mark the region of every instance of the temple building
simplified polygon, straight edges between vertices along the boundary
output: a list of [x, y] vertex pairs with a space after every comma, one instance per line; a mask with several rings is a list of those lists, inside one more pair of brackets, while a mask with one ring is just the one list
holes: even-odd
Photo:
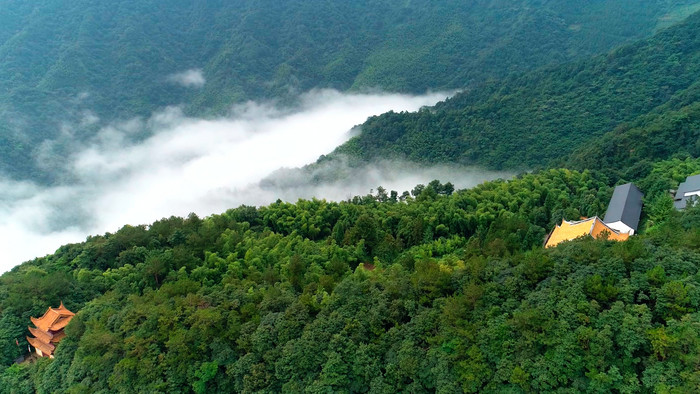
[[572, 240], [584, 236], [590, 236], [596, 239], [606, 237], [610, 240], [625, 241], [637, 231], [642, 210], [644, 194], [632, 183], [616, 186], [609, 204], [603, 221], [599, 217], [587, 218], [577, 221], [562, 221], [561, 225], [557, 225], [545, 240], [545, 247], [552, 247], [564, 241]]
[[612, 228], [605, 223], [598, 217], [594, 217], [577, 221], [568, 221], [564, 220], [561, 225], [557, 225], [553, 231], [549, 235], [545, 243], [546, 248], [552, 247], [562, 242], [575, 239], [584, 236], [590, 236], [596, 239], [607, 236], [608, 240], [623, 241], [628, 240], [630, 233], [622, 233]]
[[53, 358], [53, 353], [57, 344], [65, 337], [64, 329], [71, 320], [75, 314], [66, 308], [61, 302], [60, 306], [56, 308], [49, 307], [45, 314], [40, 318], [31, 317], [31, 320], [35, 327], [28, 327], [33, 337], [27, 337], [29, 344], [34, 347], [37, 354], [41, 357], [49, 357]]
[[637, 230], [642, 211], [644, 194], [632, 183], [629, 183], [615, 187], [614, 191], [604, 218], [604, 222], [610, 227], [621, 233], [627, 233], [633, 236]]
[[676, 210], [684, 210], [688, 204], [700, 200], [700, 174], [687, 177], [685, 182], [682, 182], [679, 186], [674, 198], [674, 206]]

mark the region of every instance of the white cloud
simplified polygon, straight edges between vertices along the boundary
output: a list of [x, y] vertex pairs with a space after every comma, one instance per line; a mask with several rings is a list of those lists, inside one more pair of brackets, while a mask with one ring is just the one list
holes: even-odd
[[201, 69], [191, 69], [178, 73], [172, 74], [167, 78], [169, 82], [175, 83], [181, 85], [185, 87], [197, 88], [201, 88], [206, 82], [205, 78]]
[[[458, 188], [467, 188], [497, 178], [509, 179], [515, 174], [508, 172], [486, 171], [479, 168], [454, 165], [437, 165], [426, 167], [413, 163], [391, 160], [384, 160], [357, 168], [348, 167], [343, 161], [326, 163], [310, 171], [299, 171], [283, 169], [275, 172], [254, 187], [258, 188], [255, 194], [266, 196], [270, 201], [277, 198], [288, 201], [294, 201], [299, 198], [308, 198], [320, 196], [329, 200], [338, 201], [346, 200], [358, 195], [365, 195], [372, 189], [376, 192], [377, 186], [382, 186], [388, 191], [395, 190], [400, 194], [404, 191], [410, 191], [418, 184], [427, 184], [431, 181], [437, 179], [443, 183], [450, 182]], [[312, 179], [321, 173], [321, 180], [324, 173], [343, 174], [338, 180], [326, 181], [319, 184]]]
[[[332, 91], [316, 91], [300, 97], [300, 106], [292, 111], [251, 103], [237, 107], [230, 117], [206, 120], [185, 117], [174, 107], [154, 115], [147, 121], [134, 120], [104, 127], [97, 136], [67, 161], [66, 170], [72, 183], [57, 187], [43, 188], [24, 182], [0, 181], [0, 237], [5, 245], [0, 250], [0, 272], [25, 260], [51, 253], [62, 244], [83, 241], [87, 235], [115, 231], [125, 224], [146, 224], [171, 215], [185, 216], [192, 211], [204, 217], [243, 204], [265, 205], [281, 198], [290, 201], [303, 197], [341, 199], [364, 194], [380, 185], [402, 191], [437, 178], [465, 187], [502, 174], [463, 171], [447, 167], [424, 170], [416, 168], [399, 169], [390, 163], [358, 170], [349, 181], [313, 187], [259, 187], [260, 181], [282, 167], [291, 168], [311, 163], [347, 140], [352, 127], [361, 123], [369, 116], [390, 111], [413, 111], [445, 98], [444, 94], [410, 96], [390, 94], [348, 95]], [[152, 136], [139, 143], [131, 142], [135, 133]]]

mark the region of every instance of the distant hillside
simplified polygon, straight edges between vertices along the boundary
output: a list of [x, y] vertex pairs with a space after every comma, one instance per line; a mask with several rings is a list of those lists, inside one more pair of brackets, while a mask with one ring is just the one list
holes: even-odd
[[[456, 162], [482, 165], [494, 168], [535, 168], [568, 161], [579, 168], [602, 168], [603, 161], [611, 166], [634, 164], [632, 159], [665, 158], [677, 153], [698, 156], [697, 102], [699, 98], [700, 69], [700, 12], [681, 24], [663, 31], [649, 39], [617, 49], [606, 55], [571, 64], [548, 68], [482, 85], [437, 105], [414, 113], [390, 113], [371, 118], [363, 125], [361, 134], [336, 150], [335, 154], [346, 154], [364, 162], [380, 158], [400, 157], [420, 162]], [[631, 155], [618, 164], [608, 152], [626, 148]], [[644, 139], [630, 138], [622, 145], [622, 135], [641, 134], [645, 135]], [[677, 134], [675, 127], [683, 125], [684, 133]], [[579, 149], [578, 158], [567, 156]]]
[[[191, 114], [219, 113], [235, 101], [264, 98], [288, 98], [299, 92], [318, 87], [346, 89], [378, 88], [406, 92], [458, 88], [549, 64], [558, 64], [608, 50], [625, 42], [645, 36], [684, 17], [700, 1], [594, 1], [583, 3], [558, 0], [402, 2], [381, 0], [343, 2], [324, 0], [297, 2], [250, 1], [169, 2], [123, 0], [116, 2], [49, 0], [23, 2], [0, 0], [0, 171], [21, 178], [45, 178], [32, 159], [42, 141], [55, 137], [66, 124], [75, 125], [96, 115], [104, 119], [145, 115], [162, 105], [187, 103]], [[171, 75], [191, 69], [200, 69], [207, 83], [200, 87], [183, 87], [172, 82]], [[88, 122], [84, 122], [75, 139], [92, 135]]]
[[[653, 161], [675, 157], [700, 157], [700, 90], [697, 82], [694, 86], [684, 92], [685, 97], [676, 102], [670, 102], [640, 117], [632, 122], [623, 124], [580, 148], [570, 156], [561, 158], [557, 163], [573, 168], [599, 170], [613, 179], [632, 179], [646, 176], [652, 169]], [[693, 102], [688, 104], [686, 99], [693, 97]]]

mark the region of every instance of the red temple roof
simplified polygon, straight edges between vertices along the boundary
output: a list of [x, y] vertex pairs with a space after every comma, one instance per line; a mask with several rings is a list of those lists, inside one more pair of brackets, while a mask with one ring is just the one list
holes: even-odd
[[56, 308], [49, 307], [41, 318], [30, 317], [36, 328], [28, 327], [34, 337], [27, 337], [28, 342], [38, 350], [42, 355], [51, 357], [57, 343], [66, 336], [63, 330], [71, 320], [75, 314], [66, 308], [61, 302], [60, 306]]
[[54, 336], [51, 332], [46, 332], [36, 328], [31, 327], [27, 327], [32, 335], [38, 339], [45, 343], [49, 343], [53, 340]]
[[67, 309], [61, 302], [59, 308], [51, 308], [50, 306], [42, 317], [37, 319], [32, 317], [31, 320], [35, 326], [43, 331], [56, 331], [61, 329], [67, 325], [70, 320], [75, 314]]
[[53, 352], [55, 349], [55, 345], [54, 345], [50, 343], [45, 343], [40, 340], [36, 338], [28, 337], [26, 337], [28, 341], [31, 345], [37, 349], [38, 349], [46, 356], [51, 356]]

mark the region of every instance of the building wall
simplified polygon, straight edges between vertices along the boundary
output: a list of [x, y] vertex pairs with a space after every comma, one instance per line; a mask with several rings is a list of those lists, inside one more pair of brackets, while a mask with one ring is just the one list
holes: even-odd
[[590, 233], [592, 229], [593, 221], [591, 220], [585, 220], [587, 221], [577, 222], [573, 224], [564, 220], [561, 225], [556, 226], [546, 243], [545, 248], [553, 247], [562, 242], [574, 239], [578, 237], [584, 236]]
[[610, 223], [606, 223], [609, 227], [621, 233], [627, 233], [630, 235], [634, 235], [635, 231], [630, 227], [621, 221], [617, 221], [617, 222]]

